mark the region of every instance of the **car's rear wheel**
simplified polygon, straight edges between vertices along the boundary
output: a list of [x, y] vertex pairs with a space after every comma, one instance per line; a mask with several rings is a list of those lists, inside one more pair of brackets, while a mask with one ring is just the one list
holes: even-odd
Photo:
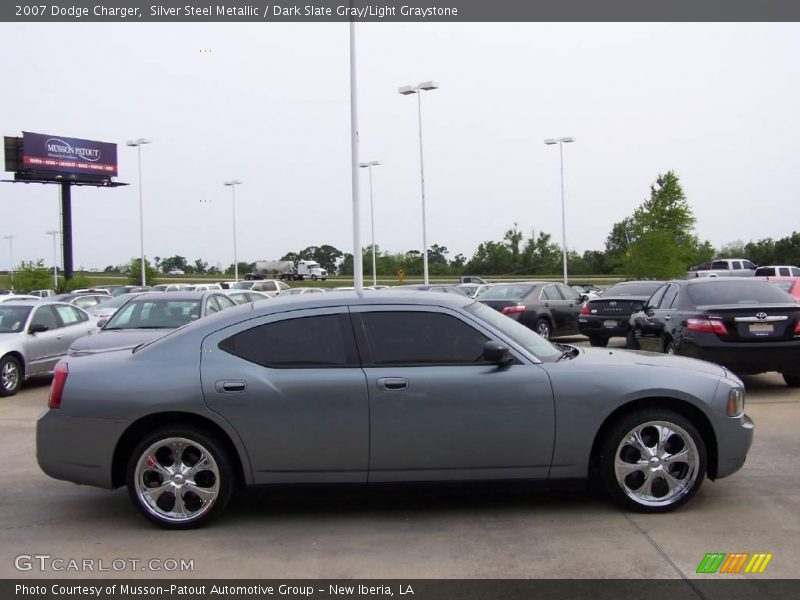
[[21, 386], [23, 376], [19, 361], [14, 356], [8, 355], [0, 359], [0, 396], [5, 397], [15, 395]]
[[675, 355], [679, 354], [679, 344], [673, 340], [668, 338], [664, 340], [664, 350], [665, 354], [671, 355]]
[[590, 336], [589, 339], [590, 345], [594, 347], [607, 347], [609, 342], [609, 338], [605, 337], [594, 336]]
[[549, 322], [546, 319], [540, 318], [535, 323], [534, 331], [539, 335], [545, 339], [549, 339], [551, 334], [551, 330]]
[[783, 378], [787, 386], [794, 388], [800, 387], [800, 375], [789, 374], [787, 373], [782, 373]]
[[642, 512], [663, 512], [674, 509], [689, 500], [701, 486], [706, 470], [706, 448], [701, 436], [691, 422], [680, 414], [664, 409], [644, 409], [624, 416], [611, 429], [603, 442], [601, 458], [601, 474], [607, 490], [614, 500], [626, 508]]
[[129, 494], [134, 503], [146, 518], [166, 528], [183, 529], [200, 526], [223, 512], [233, 492], [235, 470], [231, 458], [221, 442], [211, 434], [198, 428], [174, 426], [158, 429], [144, 438], [133, 452], [128, 463], [127, 480]]

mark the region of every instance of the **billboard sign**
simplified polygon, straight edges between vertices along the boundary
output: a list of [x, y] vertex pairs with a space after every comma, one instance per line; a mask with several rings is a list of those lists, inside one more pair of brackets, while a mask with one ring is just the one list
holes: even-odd
[[23, 132], [23, 155], [22, 166], [23, 170], [48, 171], [84, 175], [118, 176], [117, 144], [82, 139]]

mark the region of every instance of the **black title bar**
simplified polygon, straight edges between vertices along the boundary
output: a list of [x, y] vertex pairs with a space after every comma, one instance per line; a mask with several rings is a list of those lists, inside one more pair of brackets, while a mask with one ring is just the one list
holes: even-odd
[[0, 22], [333, 22], [505, 22], [800, 22], [800, 0], [460, 0], [383, 2], [322, 0], [287, 2], [234, 0], [227, 2], [215, 2], [211, 0], [163, 0], [159, 2], [139, 0], [54, 0], [42, 2], [15, 0], [3, 0], [0, 4]]

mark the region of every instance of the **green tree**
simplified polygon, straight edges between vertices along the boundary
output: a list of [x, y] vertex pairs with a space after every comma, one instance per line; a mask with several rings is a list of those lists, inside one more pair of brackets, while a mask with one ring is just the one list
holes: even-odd
[[180, 269], [187, 273], [191, 271], [191, 269], [187, 262], [186, 258], [182, 256], [176, 255], [168, 258], [161, 259], [160, 266], [161, 272], [166, 273], [174, 269]]
[[695, 263], [700, 253], [700, 244], [694, 232], [695, 219], [678, 178], [672, 170], [660, 175], [650, 189], [650, 197], [637, 208], [632, 217], [632, 236], [629, 232], [629, 247], [624, 263], [627, 273], [634, 277], [669, 278], [680, 276], [684, 273], [687, 267]]
[[84, 289], [92, 287], [91, 280], [87, 276], [83, 275], [75, 276], [65, 282], [63, 286], [63, 292], [68, 293], [73, 291], [77, 289]]
[[45, 267], [43, 258], [35, 261], [22, 262], [15, 272], [12, 278], [12, 288], [18, 292], [27, 292], [38, 289], [50, 289], [53, 285], [53, 273]]
[[[137, 285], [141, 283], [141, 258], [132, 258], [129, 264], [129, 269], [128, 280], [130, 285]], [[151, 265], [149, 260], [145, 258], [145, 268], [146, 284], [150, 286], [155, 285], [157, 282], [158, 271]]]
[[194, 261], [194, 272], [198, 274], [206, 274], [208, 271], [208, 263], [202, 260], [202, 258], [199, 258]]

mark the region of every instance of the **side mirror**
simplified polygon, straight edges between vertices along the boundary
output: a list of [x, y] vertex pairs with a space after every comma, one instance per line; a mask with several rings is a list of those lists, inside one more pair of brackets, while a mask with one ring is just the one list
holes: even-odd
[[96, 325], [98, 328], [102, 328], [107, 324], [108, 320], [107, 318], [102, 318], [97, 321]]
[[32, 324], [28, 330], [30, 334], [32, 334], [41, 333], [49, 330], [49, 329], [46, 325], [42, 324]]
[[631, 303], [631, 308], [632, 312], [641, 312], [641, 311], [645, 310], [645, 303], [640, 301], [635, 301]]
[[512, 360], [509, 354], [509, 348], [500, 342], [490, 340], [485, 343], [483, 353], [483, 357], [488, 363], [503, 364]]

